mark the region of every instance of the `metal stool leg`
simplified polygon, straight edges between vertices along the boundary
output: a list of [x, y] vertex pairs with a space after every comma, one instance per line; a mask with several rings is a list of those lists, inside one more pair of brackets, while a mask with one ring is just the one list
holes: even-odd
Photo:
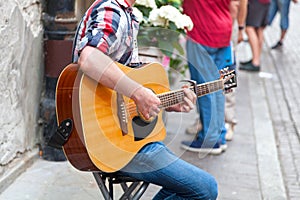
[[[124, 191], [124, 193], [120, 199], [121, 200], [125, 199], [132, 200], [139, 200], [146, 190], [149, 184], [150, 183], [138, 181], [137, 182], [133, 182], [128, 188], [126, 183], [121, 183], [121, 185]], [[135, 190], [136, 190], [134, 194], [131, 193]], [[136, 188], [139, 186], [139, 187], [137, 190]]]
[[105, 183], [105, 177], [103, 181], [101, 174], [98, 172], [99, 173], [95, 172], [93, 174], [96, 181], [100, 190], [101, 190], [101, 192], [105, 200], [113, 200], [110, 193], [107, 189]]
[[[95, 179], [102, 194], [105, 200], [113, 200], [114, 197], [113, 192], [114, 194], [113, 184], [120, 184], [122, 188], [124, 193], [123, 194], [120, 198], [120, 200], [139, 200], [146, 190], [149, 184], [145, 182], [130, 178], [131, 177], [120, 177], [113, 175], [106, 175], [100, 172], [94, 172], [93, 174]], [[109, 186], [108, 190], [106, 184], [106, 178], [108, 181], [108, 188]], [[127, 183], [131, 183], [128, 187]]]

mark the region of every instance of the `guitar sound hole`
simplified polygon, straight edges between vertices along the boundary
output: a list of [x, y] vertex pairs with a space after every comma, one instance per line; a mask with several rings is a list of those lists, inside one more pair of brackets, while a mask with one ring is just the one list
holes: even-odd
[[159, 117], [154, 118], [151, 122], [146, 122], [138, 116], [135, 116], [132, 121], [132, 125], [134, 133], [134, 139], [135, 141], [139, 141], [146, 138], [152, 132], [156, 125], [158, 118]]

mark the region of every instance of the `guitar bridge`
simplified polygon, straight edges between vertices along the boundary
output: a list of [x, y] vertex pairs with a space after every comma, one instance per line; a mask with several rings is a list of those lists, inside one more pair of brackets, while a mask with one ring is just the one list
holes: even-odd
[[128, 134], [128, 130], [127, 125], [128, 124], [126, 108], [124, 100], [123, 95], [122, 95], [118, 93], [117, 94], [117, 110], [118, 116], [120, 127], [122, 131], [123, 136]]

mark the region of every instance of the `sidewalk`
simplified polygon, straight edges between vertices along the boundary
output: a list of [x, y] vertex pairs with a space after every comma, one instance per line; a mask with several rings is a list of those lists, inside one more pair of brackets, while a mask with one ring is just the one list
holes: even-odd
[[[279, 158], [284, 182], [286, 189], [288, 199], [300, 199], [300, 116], [300, 96], [299, 92], [300, 84], [297, 75], [300, 69], [300, 43], [299, 34], [300, 36], [299, 24], [300, 12], [299, 14], [300, 4], [291, 3], [290, 16], [290, 27], [288, 31], [287, 36], [284, 42], [284, 47], [280, 50], [273, 50], [269, 52], [275, 68], [270, 68], [269, 64], [266, 67], [274, 76], [271, 81], [265, 83], [265, 88], [267, 95], [272, 118]], [[271, 28], [267, 29], [266, 34], [267, 44], [272, 45], [276, 43], [279, 37], [280, 29], [277, 21]]]
[[[198, 153], [185, 152], [179, 147], [182, 140], [186, 140], [192, 137], [185, 134], [185, 128], [193, 123], [195, 118], [195, 113], [186, 114], [172, 113], [167, 115], [167, 122], [168, 137], [166, 141], [168, 145], [177, 155], [214, 175], [219, 185], [219, 200], [258, 200], [267, 199], [286, 200], [300, 199], [300, 146], [299, 142], [300, 124], [300, 81], [297, 79], [300, 67], [300, 31], [297, 24], [300, 18], [299, 5], [291, 5], [291, 25], [282, 51], [269, 50], [270, 45], [274, 44], [279, 36], [278, 18], [271, 27], [268, 27], [265, 33], [266, 41], [263, 52], [262, 72], [258, 73], [253, 73], [238, 71], [237, 105], [236, 109], [238, 122], [233, 141], [229, 142], [227, 151], [219, 156], [211, 156], [201, 157]], [[13, 184], [0, 195], [0, 200], [51, 200], [55, 199], [60, 200], [88, 200], [103, 199], [91, 173], [80, 172], [75, 169], [67, 162], [49, 162], [37, 158], [34, 164], [24, 173], [15, 180]], [[249, 46], [245, 43], [239, 46], [239, 60], [246, 60], [249, 56]], [[156, 186], [151, 185], [141, 199], [148, 200], [160, 189]]]
[[[262, 84], [262, 79], [256, 74], [251, 74], [243, 72], [239, 72], [238, 77], [237, 100], [237, 113], [238, 123], [233, 141], [228, 143], [228, 148], [226, 152], [219, 156], [210, 156], [202, 157], [196, 153], [185, 152], [178, 146], [182, 140], [193, 139], [184, 133], [186, 127], [194, 122], [195, 113], [186, 114], [174, 113], [168, 114], [167, 119], [168, 139], [167, 137], [166, 142], [173, 151], [182, 158], [196, 165], [214, 175], [219, 185], [219, 200], [237, 200], [246, 199], [244, 200], [274, 199], [274, 197], [281, 197], [275, 199], [285, 199], [285, 192], [278, 159], [271, 119], [269, 113], [267, 102]], [[25, 199], [36, 200], [70, 200], [83, 199], [88, 200], [103, 199], [91, 173], [80, 172], [75, 169], [67, 162], [50, 162], [39, 159], [37, 159], [35, 163], [24, 173], [6, 190], [0, 196], [0, 200], [21, 200]], [[152, 184], [143, 196], [142, 200], [149, 200], [160, 188]], [[257, 99], [261, 99], [257, 105]], [[260, 147], [266, 149], [261, 151]]]
[[[251, 74], [243, 72], [238, 73], [237, 104], [238, 124], [236, 128], [236, 133], [233, 141], [229, 143], [228, 151], [220, 156], [207, 156], [203, 158], [196, 153], [185, 152], [179, 147], [182, 140], [187, 140], [189, 136], [184, 133], [186, 127], [194, 122], [195, 113], [185, 114], [172, 113], [168, 115], [168, 134], [167, 143], [172, 150], [182, 158], [200, 167], [215, 176], [219, 184], [219, 200], [238, 200], [243, 199], [248, 200], [257, 199], [274, 199], [274, 197], [281, 197], [279, 199], [286, 199], [284, 186], [277, 154], [275, 139], [270, 114], [268, 107], [262, 79], [256, 74]], [[37, 159], [35, 163], [24, 173], [5, 191], [0, 196], [0, 200], [19, 200], [23, 199], [38, 200], [50, 200], [55, 199], [59, 200], [82, 199], [88, 200], [103, 199], [91, 173], [80, 172], [72, 168], [68, 162], [50, 162], [39, 159]], [[144, 195], [142, 199], [147, 200], [152, 198], [159, 188], [155, 186], [151, 185]]]

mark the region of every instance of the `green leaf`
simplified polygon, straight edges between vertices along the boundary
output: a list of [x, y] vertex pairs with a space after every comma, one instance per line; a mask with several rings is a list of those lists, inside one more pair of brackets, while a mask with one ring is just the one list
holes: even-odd
[[144, 17], [148, 17], [145, 19], [149, 20], [148, 19], [149, 14], [152, 9], [151, 8], [140, 5], [134, 5], [134, 7], [138, 8], [143, 14]]
[[173, 53], [173, 48], [172, 44], [167, 41], [161, 41], [158, 43], [158, 47], [166, 56], [171, 57]]
[[174, 48], [177, 50], [180, 55], [184, 55], [184, 50], [182, 46], [180, 45], [178, 41], [176, 42], [174, 42], [172, 43]]

